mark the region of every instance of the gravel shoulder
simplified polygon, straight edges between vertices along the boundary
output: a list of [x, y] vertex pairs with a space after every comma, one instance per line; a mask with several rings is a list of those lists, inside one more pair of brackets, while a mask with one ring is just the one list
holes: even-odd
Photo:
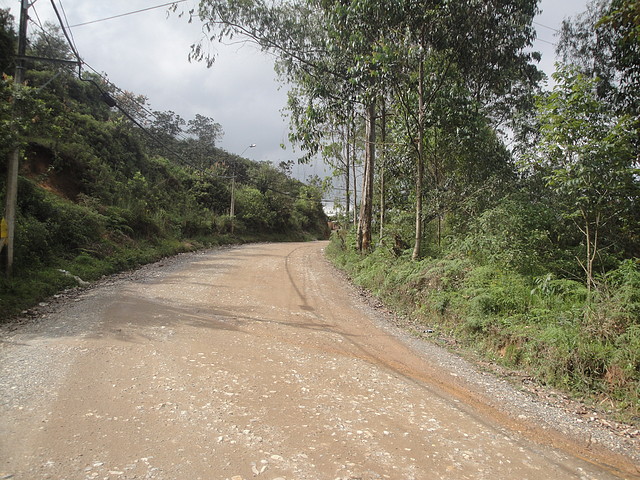
[[99, 281], [87, 288], [64, 293], [0, 328], [0, 478], [221, 478], [319, 479], [430, 478], [640, 478], [640, 443], [636, 429], [615, 422], [525, 378], [516, 382], [464, 359], [429, 341], [415, 326], [391, 315], [380, 303], [354, 287], [322, 257], [323, 242], [308, 244], [256, 245], [185, 254]]

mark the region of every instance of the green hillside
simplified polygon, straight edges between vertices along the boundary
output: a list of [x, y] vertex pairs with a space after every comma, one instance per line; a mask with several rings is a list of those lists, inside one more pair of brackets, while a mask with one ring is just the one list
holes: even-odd
[[[11, 57], [3, 57], [0, 108], [0, 198], [5, 198], [8, 156], [17, 143], [21, 149], [13, 277], [0, 279], [0, 315], [3, 319], [64, 287], [75, 286], [75, 279], [59, 271], [63, 269], [87, 281], [167, 255], [210, 245], [260, 240], [296, 240], [324, 238], [328, 233], [319, 190], [288, 177], [285, 168], [277, 168], [267, 162], [254, 162], [215, 147], [223, 128], [211, 119], [199, 115], [186, 122], [173, 112], [147, 112], [145, 129], [138, 126], [141, 111], [147, 108], [144, 98], [120, 91], [96, 75], [83, 74], [80, 81], [75, 67], [35, 61], [27, 62], [26, 85], [13, 85]], [[48, 38], [36, 35], [29, 43], [30, 54], [48, 58], [68, 58], [68, 52], [54, 30]], [[2, 42], [4, 52], [12, 52], [15, 38], [10, 17], [2, 11]], [[119, 104], [112, 109], [105, 100], [105, 92]], [[230, 216], [233, 196], [234, 217]]]

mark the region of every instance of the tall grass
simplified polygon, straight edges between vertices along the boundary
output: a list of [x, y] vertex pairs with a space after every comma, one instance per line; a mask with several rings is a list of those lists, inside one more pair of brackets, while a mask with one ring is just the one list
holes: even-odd
[[348, 272], [356, 283], [372, 291], [390, 306], [443, 335], [455, 337], [458, 344], [471, 349], [505, 366], [526, 371], [542, 382], [591, 401], [604, 404], [625, 420], [639, 422], [640, 410], [640, 265], [638, 261], [626, 261], [600, 279], [597, 293], [588, 296], [584, 285], [575, 281], [557, 278], [552, 274], [529, 276], [498, 264], [484, 264], [459, 253], [442, 258], [412, 261], [408, 255], [396, 257], [392, 252], [379, 247], [372, 255], [362, 256], [350, 249], [350, 237], [339, 238], [335, 235], [327, 252], [334, 263]]

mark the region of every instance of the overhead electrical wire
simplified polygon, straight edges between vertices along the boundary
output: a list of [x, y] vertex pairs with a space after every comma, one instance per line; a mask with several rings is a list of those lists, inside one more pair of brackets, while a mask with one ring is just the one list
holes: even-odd
[[57, 7], [54, 0], [51, 0], [51, 4], [58, 19], [61, 28], [64, 35], [67, 40], [68, 44], [79, 63], [82, 63], [82, 60], [76, 48], [74, 43], [71, 38], [69, 33], [61, 17]]
[[[556, 33], [561, 33], [561, 31], [557, 29], [541, 23], [535, 21], [531, 22], [536, 25], [550, 30]], [[536, 37], [536, 40], [553, 46], [555, 47], [559, 46], [556, 43]]]
[[557, 44], [540, 38], [536, 38], [536, 41], [539, 41], [553, 46], [555, 47], [559, 46]]
[[37, 11], [34, 4], [30, 7], [34, 14], [37, 21], [33, 20], [29, 15], [27, 19], [31, 21], [34, 25], [38, 26], [41, 30], [44, 30], [43, 26]]
[[55, 47], [50, 40], [50, 35], [45, 29], [34, 5], [33, 4], [31, 8], [34, 14], [35, 18], [34, 20], [30, 15], [27, 19], [40, 30], [43, 39], [52, 50], [55, 51]]
[[[64, 10], [64, 5], [62, 4], [62, 0], [59, 0], [60, 7], [62, 11], [64, 18], [65, 23], [70, 36], [73, 47], [76, 52], [78, 51], [77, 46], [75, 42], [75, 37], [74, 39], [73, 33], [70, 27], [69, 28], [69, 24], [65, 9]], [[52, 2], [55, 0], [51, 0]]]
[[557, 33], [561, 33], [561, 31], [555, 28], [551, 27], [548, 26], [535, 21], [532, 22], [532, 23], [539, 26], [546, 28], [553, 31]]
[[[102, 80], [106, 86], [118, 92], [122, 95], [127, 95], [127, 93], [118, 87], [106, 77], [82, 60], [69, 32], [70, 28], [67, 22], [64, 21], [54, 1], [50, 0], [52, 5], [61, 29], [74, 56], [76, 57], [78, 66], [78, 76], [80, 80], [93, 83], [101, 94], [105, 102], [112, 108], [116, 108], [128, 119], [138, 127], [155, 142], [166, 151], [172, 154], [180, 163], [209, 176], [219, 178], [232, 178], [232, 176], [224, 175], [215, 175], [208, 171], [184, 158], [184, 156], [169, 145], [146, 127], [143, 122], [149, 122], [149, 117], [158, 121], [157, 115], [146, 108], [146, 106], [132, 97], [128, 97], [136, 106], [138, 110], [144, 112], [143, 119], [138, 119], [124, 108], [100, 85], [94, 80], [90, 78], [85, 78], [81, 75], [83, 66], [90, 70]], [[186, 140], [189, 138], [180, 131], [177, 136], [179, 140]], [[46, 38], [49, 34], [44, 29], [42, 25], [38, 25]], [[171, 4], [180, 2], [171, 2]]]
[[[97, 74], [97, 71], [84, 62], [81, 58], [70, 33], [66, 30], [70, 30], [69, 23], [64, 21], [57, 8], [54, 0], [50, 0], [63, 33], [72, 51], [79, 63], [79, 68], [78, 73], [80, 80], [92, 82], [95, 85], [102, 95], [106, 103], [111, 107], [115, 107], [127, 118], [140, 128], [157, 143], [163, 148], [171, 153], [184, 164], [204, 173], [203, 169], [185, 159], [180, 153], [176, 151], [164, 142], [156, 135], [150, 131], [137, 119], [129, 112], [120, 105], [109, 93], [102, 89], [99, 84], [91, 79], [86, 79], [82, 77], [82, 65], [89, 67]], [[147, 114], [153, 116], [157, 121], [157, 116], [133, 98], [130, 99]], [[98, 74], [101, 79], [124, 95], [126, 93], [117, 87], [102, 75]], [[187, 140], [186, 136], [181, 135], [183, 140]], [[61, 1], [61, 8], [64, 12]], [[145, 115], [144, 120], [148, 120]]]
[[134, 11], [124, 13], [108, 17], [90, 21], [76, 24], [68, 27], [73, 28], [87, 25], [110, 20], [122, 17], [144, 12], [176, 4], [185, 2], [187, 0], [178, 0], [174, 1]]

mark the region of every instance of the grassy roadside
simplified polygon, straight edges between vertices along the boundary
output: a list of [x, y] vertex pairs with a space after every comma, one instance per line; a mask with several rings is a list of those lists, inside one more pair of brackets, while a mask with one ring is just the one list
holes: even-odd
[[426, 330], [434, 330], [435, 334], [455, 339], [458, 345], [502, 366], [526, 372], [542, 383], [562, 390], [626, 422], [640, 425], [640, 266], [634, 262], [627, 262], [601, 280], [598, 291], [589, 295], [584, 286], [579, 282], [547, 276], [530, 278], [496, 265], [480, 265], [462, 255], [451, 255], [441, 258], [412, 261], [409, 254], [396, 256], [389, 249], [379, 248], [369, 255], [363, 256], [348, 247], [350, 240], [335, 236], [326, 252], [334, 264], [348, 273], [354, 282], [370, 291], [395, 311], [414, 320]]
[[78, 286], [79, 282], [74, 276], [85, 282], [94, 281], [106, 275], [134, 269], [138, 267], [176, 254], [224, 245], [240, 244], [264, 241], [292, 241], [311, 240], [311, 237], [300, 234], [294, 236], [279, 234], [242, 234], [238, 235], [217, 235], [208, 237], [204, 236], [188, 240], [164, 239], [153, 242], [146, 240], [108, 245], [108, 254], [92, 251], [84, 251], [72, 258], [62, 259], [49, 266], [19, 271], [10, 279], [0, 275], [0, 324], [51, 296], [66, 289]]

